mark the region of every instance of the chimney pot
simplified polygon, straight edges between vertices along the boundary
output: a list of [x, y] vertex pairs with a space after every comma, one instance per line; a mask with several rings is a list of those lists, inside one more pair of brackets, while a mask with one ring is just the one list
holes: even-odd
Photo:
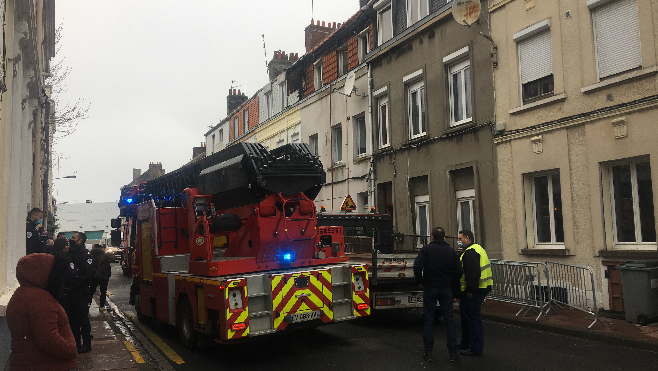
[[322, 21], [322, 27], [325, 27], [325, 23], [326, 22]]
[[240, 90], [238, 88], [238, 95], [242, 95]]
[[341, 23], [339, 23], [338, 22], [337, 27], [340, 27], [341, 25]]
[[233, 89], [233, 95], [236, 95], [236, 89]]
[[333, 22], [332, 24], [332, 28], [335, 29], [336, 27], [336, 22]]

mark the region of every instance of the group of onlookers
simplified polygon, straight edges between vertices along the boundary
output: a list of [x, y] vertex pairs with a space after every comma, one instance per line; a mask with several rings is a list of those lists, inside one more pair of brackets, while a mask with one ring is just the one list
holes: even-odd
[[105, 306], [107, 285], [111, 274], [111, 262], [114, 256], [105, 253], [105, 249], [100, 245], [95, 245], [90, 252], [85, 245], [87, 238], [84, 232], [76, 232], [68, 240], [62, 232], [48, 245], [45, 234], [38, 229], [43, 217], [42, 211], [34, 208], [28, 215], [26, 226], [26, 255], [17, 263], [16, 274], [20, 287], [16, 290], [8, 303], [6, 317], [12, 340], [10, 362], [10, 370], [71, 370], [77, 368], [77, 355], [91, 351], [91, 326], [89, 318], [89, 305], [98, 286], [101, 290], [100, 307]]

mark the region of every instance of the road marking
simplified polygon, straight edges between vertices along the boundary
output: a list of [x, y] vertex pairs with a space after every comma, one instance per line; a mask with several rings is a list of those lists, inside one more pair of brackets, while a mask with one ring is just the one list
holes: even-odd
[[137, 363], [146, 363], [134, 346], [130, 341], [123, 341], [124, 344], [128, 350], [132, 355], [136, 362]]
[[185, 363], [183, 359], [172, 349], [158, 336], [150, 329], [138, 320], [134, 312], [130, 311], [125, 311], [126, 316], [130, 318], [145, 334], [170, 360], [177, 364], [181, 364]]

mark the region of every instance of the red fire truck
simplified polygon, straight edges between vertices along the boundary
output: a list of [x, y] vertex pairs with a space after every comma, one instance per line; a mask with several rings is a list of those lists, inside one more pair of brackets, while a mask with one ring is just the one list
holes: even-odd
[[318, 227], [314, 199], [325, 180], [325, 174], [319, 159], [312, 155], [305, 144], [289, 144], [268, 152], [261, 144], [239, 143], [163, 176], [122, 191], [120, 202], [121, 218], [113, 223], [121, 225], [123, 244], [133, 283], [131, 289], [131, 299], [139, 316], [177, 326], [183, 343], [191, 348], [201, 333], [222, 342], [271, 333], [298, 326], [299, 322], [331, 323], [370, 315], [368, 275], [364, 264], [351, 264], [345, 254], [342, 227]]

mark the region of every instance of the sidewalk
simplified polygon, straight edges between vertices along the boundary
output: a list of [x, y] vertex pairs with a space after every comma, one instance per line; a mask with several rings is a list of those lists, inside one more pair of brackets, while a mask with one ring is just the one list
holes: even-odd
[[518, 305], [488, 300], [482, 307], [483, 319], [498, 322], [533, 328], [548, 332], [555, 333], [622, 346], [635, 347], [654, 351], [658, 351], [658, 322], [647, 326], [641, 326], [622, 320], [599, 317], [599, 321], [588, 330], [589, 325], [594, 321], [594, 316], [578, 310], [566, 308], [562, 309], [555, 307], [545, 316], [541, 316], [536, 322], [537, 312], [530, 311], [523, 317], [523, 312], [516, 317], [516, 313], [522, 308]]
[[[140, 343], [132, 338], [130, 331], [124, 328], [120, 321], [115, 321], [112, 317], [112, 311], [108, 312], [105, 308], [100, 309], [95, 298], [90, 308], [89, 314], [93, 336], [92, 343], [92, 351], [78, 356], [78, 366], [76, 370], [96, 370], [149, 371], [159, 369], [152, 364], [145, 362], [144, 358], [148, 359], [146, 351], [135, 349], [135, 344], [141, 349]], [[10, 334], [6, 324], [6, 317], [0, 317], [0, 363], [0, 370], [4, 366], [10, 351]]]

